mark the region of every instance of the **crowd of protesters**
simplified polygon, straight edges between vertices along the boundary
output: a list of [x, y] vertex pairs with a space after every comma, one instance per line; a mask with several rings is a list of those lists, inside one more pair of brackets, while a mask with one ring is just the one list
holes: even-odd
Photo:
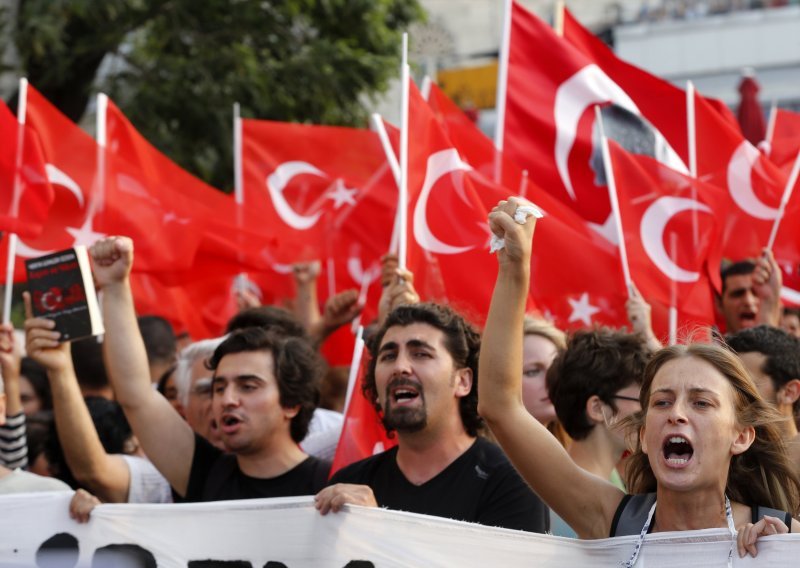
[[[129, 280], [134, 260], [133, 242], [125, 237], [104, 238], [91, 248], [95, 282], [100, 289], [105, 335], [74, 342], [62, 342], [51, 320], [33, 317], [26, 294], [25, 357], [9, 325], [0, 326], [0, 361], [4, 390], [0, 407], [0, 494], [75, 489], [72, 516], [84, 522], [98, 502], [165, 503], [312, 495], [321, 514], [337, 513], [345, 505], [378, 506], [513, 529], [589, 539], [629, 534], [722, 527], [738, 533], [739, 554], [756, 554], [757, 537], [800, 530], [800, 441], [797, 424], [800, 395], [800, 329], [797, 310], [779, 306], [780, 273], [771, 254], [725, 266], [717, 304], [728, 335], [712, 333], [713, 342], [663, 347], [651, 330], [649, 304], [634, 289], [627, 306], [631, 329], [594, 328], [566, 334], [541, 318], [525, 314], [535, 219], [514, 220], [520, 200], [500, 201], [490, 216], [490, 229], [506, 243], [498, 253], [498, 279], [483, 334], [450, 307], [421, 301], [410, 272], [399, 269], [395, 256], [384, 257], [379, 317], [366, 328], [368, 356], [362, 394], [373, 404], [398, 446], [329, 474], [343, 424], [344, 375], [327, 368], [318, 350], [325, 337], [360, 314], [361, 305], [354, 289], [332, 297], [320, 312], [314, 293], [318, 264], [296, 264], [297, 298], [293, 310], [255, 304], [254, 298], [241, 295], [241, 311], [229, 322], [226, 335], [180, 347], [168, 322], [155, 316], [136, 317]], [[635, 564], [641, 539], [629, 561]]]

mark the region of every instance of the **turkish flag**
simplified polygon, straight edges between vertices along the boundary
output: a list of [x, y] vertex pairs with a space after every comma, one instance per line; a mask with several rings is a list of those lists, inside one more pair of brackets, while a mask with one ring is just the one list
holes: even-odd
[[362, 391], [366, 362], [353, 360], [352, 364], [358, 366], [358, 371], [347, 408], [345, 414], [343, 426], [331, 468], [330, 476], [340, 469], [355, 462], [394, 447], [397, 443], [396, 436], [389, 437], [382, 423], [381, 418], [372, 403], [363, 396]]
[[[473, 169], [474, 177], [483, 182], [475, 184], [480, 198], [488, 210], [500, 200], [512, 195], [519, 195], [533, 201], [546, 215], [537, 224], [532, 257], [532, 279], [528, 309], [537, 311], [563, 329], [590, 327], [596, 324], [619, 326], [628, 325], [624, 304], [626, 296], [619, 258], [615, 247], [596, 232], [589, 229], [576, 212], [526, 178], [519, 166], [497, 151], [492, 143], [436, 85], [432, 85], [429, 95], [429, 103], [450, 139], [464, 159]], [[491, 183], [500, 172], [501, 185]]]
[[248, 209], [258, 211], [265, 229], [281, 245], [270, 250], [268, 264], [273, 273], [287, 272], [292, 263], [319, 259], [322, 270], [319, 279], [318, 295], [322, 304], [330, 295], [350, 289], [362, 290], [366, 306], [361, 320], [368, 321], [377, 315], [377, 305], [380, 295], [380, 257], [389, 250], [397, 203], [397, 186], [378, 137], [375, 133], [361, 129], [307, 125], [248, 119], [242, 121], [242, 156], [244, 201]]
[[[48, 179], [53, 191], [53, 198], [43, 230], [37, 237], [20, 237], [17, 244], [15, 274], [24, 279], [24, 260], [44, 255], [80, 244], [89, 245], [104, 235], [94, 230], [95, 216], [98, 211], [98, 204], [95, 198], [97, 181], [97, 147], [94, 140], [52, 106], [33, 86], [27, 85], [26, 124], [38, 137]], [[8, 247], [3, 247], [0, 261], [5, 265]]]
[[[609, 144], [631, 277], [646, 300], [652, 304], [656, 301], [666, 308], [673, 305], [678, 309], [682, 326], [712, 325], [714, 321], [713, 288], [719, 288], [720, 241], [717, 219], [725, 219], [731, 202], [721, 189], [680, 174], [647, 157], [631, 155], [611, 140]], [[661, 325], [666, 325], [665, 321], [654, 322], [657, 334]]]
[[631, 151], [655, 157], [671, 166], [686, 171], [685, 165], [660, 132], [654, 127], [638, 101], [608, 75], [598, 62], [570, 42], [556, 35], [547, 24], [516, 2], [512, 2], [512, 8], [503, 148], [510, 158], [529, 171], [534, 181], [575, 210], [585, 219], [593, 223], [606, 235], [611, 234], [610, 208], [594, 111], [595, 105], [601, 105], [606, 134]]
[[[686, 110], [686, 95], [685, 91], [650, 73], [617, 57], [615, 53], [597, 37], [579, 23], [569, 10], [565, 8], [563, 34], [564, 38], [584, 54], [630, 97], [645, 118], [664, 136], [684, 164], [689, 164]], [[721, 119], [732, 127], [738, 130], [738, 121], [728, 107], [721, 101], [714, 99], [704, 99], [718, 114]], [[644, 152], [633, 150], [623, 143], [626, 150], [639, 154]], [[668, 165], [673, 165], [664, 160], [659, 160]]]
[[[700, 97], [696, 95], [695, 104], [698, 178], [725, 189], [735, 205], [724, 219], [721, 235], [724, 257], [734, 260], [757, 257], [768, 243], [773, 224], [779, 213], [779, 208], [788, 177], [735, 129], [731, 127]], [[800, 215], [800, 194], [795, 190], [787, 206], [785, 217], [781, 223], [773, 249], [779, 262], [797, 262], [800, 258], [800, 224], [791, 221]]]
[[776, 115], [774, 121], [774, 126], [771, 138], [769, 142], [769, 157], [778, 166], [791, 168], [797, 158], [798, 152], [800, 152], [800, 114], [782, 109], [775, 109]]
[[0, 194], [0, 231], [6, 231], [24, 237], [34, 237], [42, 233], [54, 197], [52, 188], [48, 182], [44, 159], [37, 134], [28, 125], [20, 125], [15, 117], [4, 103], [0, 100], [0, 178], [0, 186], [3, 190]]
[[233, 197], [206, 184], [177, 165], [148, 142], [112, 102], [108, 100], [106, 125], [107, 135], [106, 193], [108, 202], [115, 206], [116, 215], [108, 221], [119, 232], [133, 236], [143, 262], [134, 270], [153, 272], [166, 283], [190, 283], [207, 273], [233, 275], [245, 269], [256, 270], [267, 267], [262, 252], [273, 243], [262, 230], [262, 220], [252, 211], [238, 206]]

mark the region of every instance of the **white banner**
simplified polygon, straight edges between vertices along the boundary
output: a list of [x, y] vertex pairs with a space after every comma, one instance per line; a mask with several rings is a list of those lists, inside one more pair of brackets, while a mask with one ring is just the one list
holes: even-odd
[[[103, 505], [96, 508], [89, 523], [82, 526], [68, 517], [69, 493], [41, 493], [0, 497], [0, 567], [147, 566], [206, 568], [218, 566], [286, 568], [311, 567], [350, 568], [385, 567], [531, 567], [618, 566], [630, 557], [636, 538], [630, 537], [592, 541], [581, 541], [501, 529], [382, 509], [351, 507], [339, 514], [319, 515], [310, 497], [175, 505]], [[726, 566], [731, 541], [726, 529], [654, 534], [646, 538], [637, 567], [693, 567]], [[797, 567], [800, 554], [800, 534], [765, 537], [758, 542], [758, 558], [739, 559], [735, 549], [733, 566]], [[114, 553], [133, 552], [124, 559]], [[56, 557], [51, 551], [61, 545]]]

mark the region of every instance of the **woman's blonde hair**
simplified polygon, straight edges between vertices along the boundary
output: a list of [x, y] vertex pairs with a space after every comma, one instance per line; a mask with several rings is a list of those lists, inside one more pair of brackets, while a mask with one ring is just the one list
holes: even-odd
[[726, 483], [726, 493], [731, 500], [750, 506], [765, 506], [787, 511], [796, 516], [800, 510], [800, 480], [788, 456], [779, 425], [784, 418], [770, 405], [763, 400], [750, 376], [737, 356], [723, 346], [697, 343], [689, 345], [677, 345], [665, 348], [656, 353], [646, 367], [640, 398], [642, 410], [628, 419], [631, 435], [635, 435], [635, 450], [628, 461], [626, 485], [633, 494], [656, 491], [657, 481], [650, 466], [648, 456], [643, 453], [638, 434], [644, 424], [649, 404], [651, 385], [656, 374], [664, 364], [675, 359], [692, 357], [708, 363], [726, 377], [733, 388], [736, 418], [740, 426], [752, 426], [755, 430], [755, 440], [748, 450], [740, 454], [732, 456]]
[[524, 319], [523, 330], [523, 335], [538, 335], [550, 341], [556, 346], [559, 351], [563, 351], [566, 347], [567, 343], [566, 334], [547, 320], [530, 315], [526, 315]]

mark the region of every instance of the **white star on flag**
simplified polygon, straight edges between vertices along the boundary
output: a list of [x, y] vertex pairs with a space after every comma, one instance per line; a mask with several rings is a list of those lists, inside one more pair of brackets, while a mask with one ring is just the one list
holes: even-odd
[[334, 190], [326, 195], [326, 197], [334, 201], [334, 209], [338, 209], [345, 204], [356, 205], [355, 195], [358, 193], [358, 190], [353, 188], [347, 188], [344, 184], [343, 180], [337, 178], [334, 184]]
[[568, 322], [581, 321], [588, 326], [592, 324], [591, 317], [601, 310], [598, 307], [591, 305], [589, 301], [589, 296], [587, 292], [584, 292], [577, 301], [569, 297], [568, 300], [572, 308], [572, 312], [569, 317]]
[[66, 227], [66, 231], [73, 237], [74, 241], [72, 246], [76, 246], [83, 245], [88, 247], [107, 235], [103, 233], [95, 232], [92, 228], [92, 220], [89, 216], [81, 228]]

